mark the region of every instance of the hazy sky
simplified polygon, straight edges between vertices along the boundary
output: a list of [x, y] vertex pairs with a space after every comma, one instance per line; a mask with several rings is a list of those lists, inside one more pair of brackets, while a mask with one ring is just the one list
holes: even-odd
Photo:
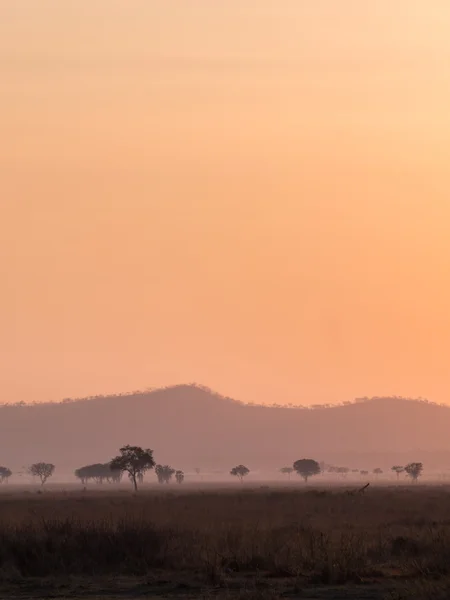
[[330, 402], [377, 394], [422, 395], [438, 401], [450, 401], [450, 154], [450, 6], [448, 0], [88, 0], [1, 0], [0, 13], [0, 400], [43, 400], [195, 381], [247, 401]]

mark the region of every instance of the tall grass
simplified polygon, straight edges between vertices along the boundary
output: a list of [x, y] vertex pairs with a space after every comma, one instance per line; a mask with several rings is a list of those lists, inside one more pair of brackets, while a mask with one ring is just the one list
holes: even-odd
[[206, 492], [142, 492], [136, 496], [120, 492], [83, 494], [76, 492], [66, 494], [50, 493], [39, 495], [22, 493], [0, 494], [0, 576], [10, 573], [22, 577], [41, 577], [63, 575], [145, 575], [155, 569], [194, 573], [212, 583], [219, 583], [224, 578], [250, 573], [276, 578], [301, 578], [311, 582], [335, 584], [402, 576], [429, 578], [450, 575], [450, 495], [447, 489], [421, 488], [415, 489], [372, 489], [364, 497], [353, 497], [340, 492], [241, 490], [232, 493]]

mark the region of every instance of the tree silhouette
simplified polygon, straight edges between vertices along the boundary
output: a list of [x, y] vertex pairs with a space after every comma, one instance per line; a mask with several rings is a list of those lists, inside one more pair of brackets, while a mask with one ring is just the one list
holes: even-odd
[[90, 479], [89, 472], [89, 466], [84, 466], [86, 467], [81, 467], [75, 470], [74, 473], [75, 477], [78, 478], [83, 485], [86, 485], [89, 479]]
[[176, 470], [172, 468], [168, 465], [162, 465], [158, 464], [155, 468], [155, 472], [157, 476], [158, 480], [160, 484], [166, 483], [167, 485], [169, 483], [172, 477]]
[[43, 486], [49, 478], [53, 475], [56, 466], [50, 463], [40, 462], [39, 463], [35, 463], [31, 465], [29, 469], [29, 473], [33, 476], [39, 477], [40, 481]]
[[403, 466], [396, 465], [392, 467], [391, 470], [396, 473], [397, 479], [398, 480], [399, 480], [399, 476], [403, 471], [404, 473], [405, 469]]
[[153, 451], [149, 449], [144, 449], [137, 446], [126, 445], [120, 449], [120, 454], [111, 460], [110, 465], [112, 470], [123, 472], [127, 472], [136, 492], [138, 488], [137, 482], [139, 477], [143, 476], [146, 471], [150, 470], [155, 466], [155, 462], [153, 458]]
[[420, 462], [414, 462], [407, 464], [405, 467], [405, 472], [410, 476], [413, 481], [413, 482], [417, 482], [418, 479], [422, 473], [423, 469], [423, 464]]
[[233, 477], [234, 476], [238, 477], [241, 483], [243, 482], [243, 478], [249, 474], [250, 470], [246, 467], [243, 465], [239, 465], [231, 469], [230, 473]]
[[123, 473], [121, 470], [111, 468], [111, 464], [109, 464], [110, 468], [110, 479], [112, 483], [119, 484], [121, 481]]
[[280, 471], [281, 473], [289, 475], [288, 476], [288, 480], [292, 479], [291, 478], [291, 474], [294, 472], [294, 468], [292, 467], [284, 467], [280, 469]]
[[303, 478], [306, 483], [309, 477], [319, 474], [321, 471], [320, 466], [318, 462], [312, 459], [301, 459], [294, 462], [293, 467], [296, 472]]
[[179, 484], [183, 483], [184, 479], [184, 472], [181, 470], [177, 470], [175, 473], [175, 478], [177, 483]]
[[360, 475], [363, 476], [367, 476], [369, 472], [367, 471], [369, 470], [360, 470]]
[[7, 483], [12, 474], [12, 472], [9, 468], [2, 466], [0, 466], [0, 483], [3, 483], [5, 480]]
[[113, 470], [110, 463], [96, 463], [94, 464], [85, 466], [75, 470], [74, 475], [80, 480], [83, 485], [87, 484], [89, 480], [93, 480], [98, 484], [102, 484], [105, 480], [109, 483], [113, 482], [115, 483], [119, 483], [123, 473], [119, 470]]
[[348, 467], [338, 467], [336, 471], [341, 477], [346, 477], [350, 470]]
[[375, 468], [373, 471], [373, 472], [377, 477], [383, 473], [383, 470], [380, 468]]

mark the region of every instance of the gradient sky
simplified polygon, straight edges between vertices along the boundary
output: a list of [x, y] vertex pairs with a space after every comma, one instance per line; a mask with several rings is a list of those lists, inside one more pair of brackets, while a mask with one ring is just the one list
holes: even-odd
[[450, 154], [450, 6], [447, 0], [226, 0], [1, 0], [0, 13], [0, 388], [2, 401], [37, 401], [195, 381], [248, 402], [339, 402], [363, 395], [400, 394], [450, 402]]

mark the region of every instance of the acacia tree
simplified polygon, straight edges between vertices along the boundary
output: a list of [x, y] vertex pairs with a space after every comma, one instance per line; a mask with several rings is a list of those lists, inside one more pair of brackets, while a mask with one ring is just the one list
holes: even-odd
[[380, 468], [375, 468], [373, 471], [373, 472], [375, 475], [377, 477], [383, 473], [383, 470]]
[[291, 474], [294, 472], [294, 468], [292, 467], [284, 467], [280, 469], [280, 471], [281, 473], [289, 475], [288, 476], [288, 480], [292, 479], [291, 478]]
[[367, 471], [369, 470], [360, 470], [360, 475], [363, 476], [367, 476], [369, 472]]
[[111, 473], [110, 476], [110, 480], [112, 483], [119, 484], [121, 481], [123, 473], [121, 470], [111, 468], [111, 464], [109, 464]]
[[155, 471], [158, 479], [158, 483], [162, 484], [164, 483], [168, 484], [170, 481], [172, 477], [176, 470], [172, 468], [168, 465], [161, 465], [159, 464], [155, 466]]
[[396, 473], [397, 479], [398, 480], [399, 480], [399, 476], [403, 471], [404, 473], [405, 469], [404, 467], [399, 465], [396, 465], [391, 467], [391, 470]]
[[239, 465], [231, 469], [230, 474], [233, 476], [237, 476], [242, 484], [244, 477], [248, 475], [250, 471], [246, 466], [242, 465]]
[[0, 483], [3, 483], [5, 480], [7, 483], [12, 474], [12, 472], [9, 468], [2, 466], [0, 466]]
[[319, 474], [321, 471], [320, 466], [318, 462], [312, 459], [301, 459], [294, 462], [293, 467], [296, 472], [303, 478], [306, 483], [309, 477]]
[[109, 484], [110, 482], [119, 483], [122, 476], [121, 470], [112, 470], [110, 463], [95, 463], [97, 464], [87, 465], [75, 470], [74, 475], [80, 480], [83, 485], [86, 485], [90, 479], [94, 480], [98, 484], [102, 484], [106, 480]]
[[153, 451], [149, 449], [144, 449], [138, 446], [127, 445], [119, 449], [121, 453], [110, 461], [110, 468], [115, 471], [127, 472], [130, 479], [134, 487], [135, 491], [137, 491], [138, 487], [137, 483], [140, 477], [143, 476], [146, 471], [150, 470], [155, 466], [155, 462], [153, 458]]
[[182, 484], [184, 480], [184, 472], [181, 470], [177, 470], [175, 473], [175, 477], [176, 481], [178, 484]]
[[336, 471], [341, 477], [346, 477], [350, 470], [348, 467], [338, 467]]
[[32, 476], [39, 477], [42, 487], [46, 482], [53, 474], [56, 466], [50, 463], [40, 462], [39, 463], [35, 463], [30, 466], [29, 472]]
[[405, 471], [413, 481], [413, 482], [417, 482], [418, 479], [422, 473], [423, 469], [423, 464], [420, 462], [412, 462], [405, 466]]
[[89, 479], [88, 465], [84, 467], [81, 467], [75, 470], [74, 473], [75, 477], [80, 480], [80, 482], [84, 485], [86, 485]]

